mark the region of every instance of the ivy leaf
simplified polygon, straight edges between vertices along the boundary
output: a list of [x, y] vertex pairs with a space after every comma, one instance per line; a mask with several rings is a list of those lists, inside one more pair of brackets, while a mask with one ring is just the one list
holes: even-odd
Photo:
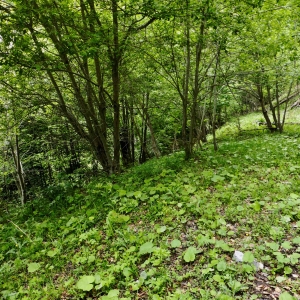
[[41, 265], [38, 263], [30, 263], [26, 266], [28, 267], [28, 272], [31, 273], [32, 273], [40, 269]]
[[172, 240], [171, 245], [173, 248], [176, 248], [181, 246], [181, 241], [177, 239], [173, 239], [175, 240]]
[[80, 278], [76, 285], [78, 289], [80, 289], [84, 291], [89, 291], [93, 289], [93, 284], [91, 284], [95, 281], [95, 277], [93, 276], [89, 276], [85, 275]]
[[185, 262], [191, 262], [195, 260], [195, 254], [197, 253], [197, 249], [194, 247], [189, 247], [186, 251], [184, 257]]
[[152, 242], [148, 242], [144, 243], [144, 244], [140, 246], [139, 254], [142, 255], [149, 253], [152, 253], [154, 249], [154, 246]]

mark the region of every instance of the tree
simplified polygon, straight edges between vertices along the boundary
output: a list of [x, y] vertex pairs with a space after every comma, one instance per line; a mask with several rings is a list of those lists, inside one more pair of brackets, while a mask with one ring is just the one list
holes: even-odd
[[[114, 0], [98, 3], [93, 0], [63, 1], [16, 1], [1, 7], [2, 15], [1, 21], [2, 53], [6, 54], [5, 64], [19, 66], [20, 70], [26, 68], [36, 70], [41, 74], [40, 82], [47, 82], [47, 87], [43, 89], [42, 93], [48, 104], [58, 107], [60, 111], [77, 133], [81, 137], [88, 141], [93, 152], [105, 171], [109, 174], [120, 171], [120, 77], [123, 58], [131, 36], [153, 23], [156, 18], [156, 12], [151, 6], [139, 1], [121, 6], [118, 0]], [[47, 95], [50, 89], [56, 93], [56, 100], [50, 99]], [[111, 129], [112, 134], [107, 130]]]

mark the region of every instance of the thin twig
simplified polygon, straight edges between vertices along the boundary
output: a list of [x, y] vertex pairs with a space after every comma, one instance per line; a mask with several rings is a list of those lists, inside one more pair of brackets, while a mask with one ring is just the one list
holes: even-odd
[[32, 242], [32, 240], [29, 235], [24, 232], [19, 226], [12, 221], [11, 220], [7, 220], [10, 222], [19, 230]]

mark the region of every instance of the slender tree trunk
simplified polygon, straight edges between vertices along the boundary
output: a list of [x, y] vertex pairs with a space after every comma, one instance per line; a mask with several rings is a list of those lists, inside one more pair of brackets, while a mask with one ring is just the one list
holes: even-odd
[[[200, 34], [199, 39], [196, 46], [196, 58], [195, 65], [194, 84], [193, 95], [191, 111], [191, 123], [189, 135], [189, 151], [192, 155], [193, 152], [194, 138], [194, 133], [196, 130], [197, 108], [197, 103], [200, 90], [200, 82], [199, 77], [200, 71], [199, 73], [201, 58], [203, 47], [203, 41], [205, 25], [205, 20], [202, 20], [200, 27]], [[203, 16], [204, 12], [202, 12]]]
[[188, 108], [189, 90], [190, 72], [191, 56], [190, 33], [190, 19], [189, 4], [189, 0], [186, 0], [186, 15], [187, 13], [186, 20], [186, 53], [185, 72], [183, 85], [183, 89], [182, 106], [183, 110], [182, 131], [182, 135], [185, 152], [185, 158], [186, 160], [190, 159], [192, 155], [187, 133], [188, 123]]
[[27, 202], [27, 198], [25, 182], [25, 175], [22, 164], [20, 156], [19, 141], [18, 135], [16, 133], [15, 137], [15, 141], [14, 146], [12, 142], [10, 144], [11, 152], [13, 157], [16, 173], [17, 185], [20, 197], [21, 203], [23, 206]]
[[119, 70], [120, 58], [119, 37], [118, 32], [119, 28], [118, 21], [118, 0], [112, 0], [113, 28], [113, 41], [114, 45], [112, 61], [112, 72], [113, 94], [113, 98], [112, 96], [113, 104], [114, 115], [113, 126], [113, 130], [114, 152], [114, 170], [111, 172], [120, 172], [120, 104], [119, 102], [120, 84]]
[[216, 90], [217, 86], [217, 74], [219, 63], [220, 50], [220, 46], [218, 44], [217, 46], [217, 51], [216, 58], [215, 71], [213, 81], [212, 91], [213, 101], [213, 107], [212, 126], [213, 142], [214, 146], [214, 150], [217, 151], [218, 149], [218, 147], [216, 139], [216, 117], [217, 99], [217, 94]]

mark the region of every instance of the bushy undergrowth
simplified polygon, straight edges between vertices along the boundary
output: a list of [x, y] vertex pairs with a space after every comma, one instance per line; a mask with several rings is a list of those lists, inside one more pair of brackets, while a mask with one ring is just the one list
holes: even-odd
[[[74, 190], [41, 205], [29, 206], [25, 209], [14, 209], [2, 216], [0, 226], [0, 291], [2, 299], [165, 299], [261, 299], [267, 293], [280, 300], [299, 299], [300, 277], [300, 159], [299, 135], [291, 133], [275, 134], [262, 133], [257, 136], [245, 138], [237, 135], [233, 139], [224, 137], [218, 151], [214, 152], [210, 144], [199, 150], [194, 159], [188, 162], [184, 162], [182, 153], [152, 160], [124, 174], [109, 178], [99, 178], [83, 188]], [[237, 263], [231, 259], [235, 249], [244, 252], [244, 263]], [[264, 263], [264, 270], [256, 270], [253, 260]], [[259, 276], [265, 276], [264, 291], [261, 287]]]

